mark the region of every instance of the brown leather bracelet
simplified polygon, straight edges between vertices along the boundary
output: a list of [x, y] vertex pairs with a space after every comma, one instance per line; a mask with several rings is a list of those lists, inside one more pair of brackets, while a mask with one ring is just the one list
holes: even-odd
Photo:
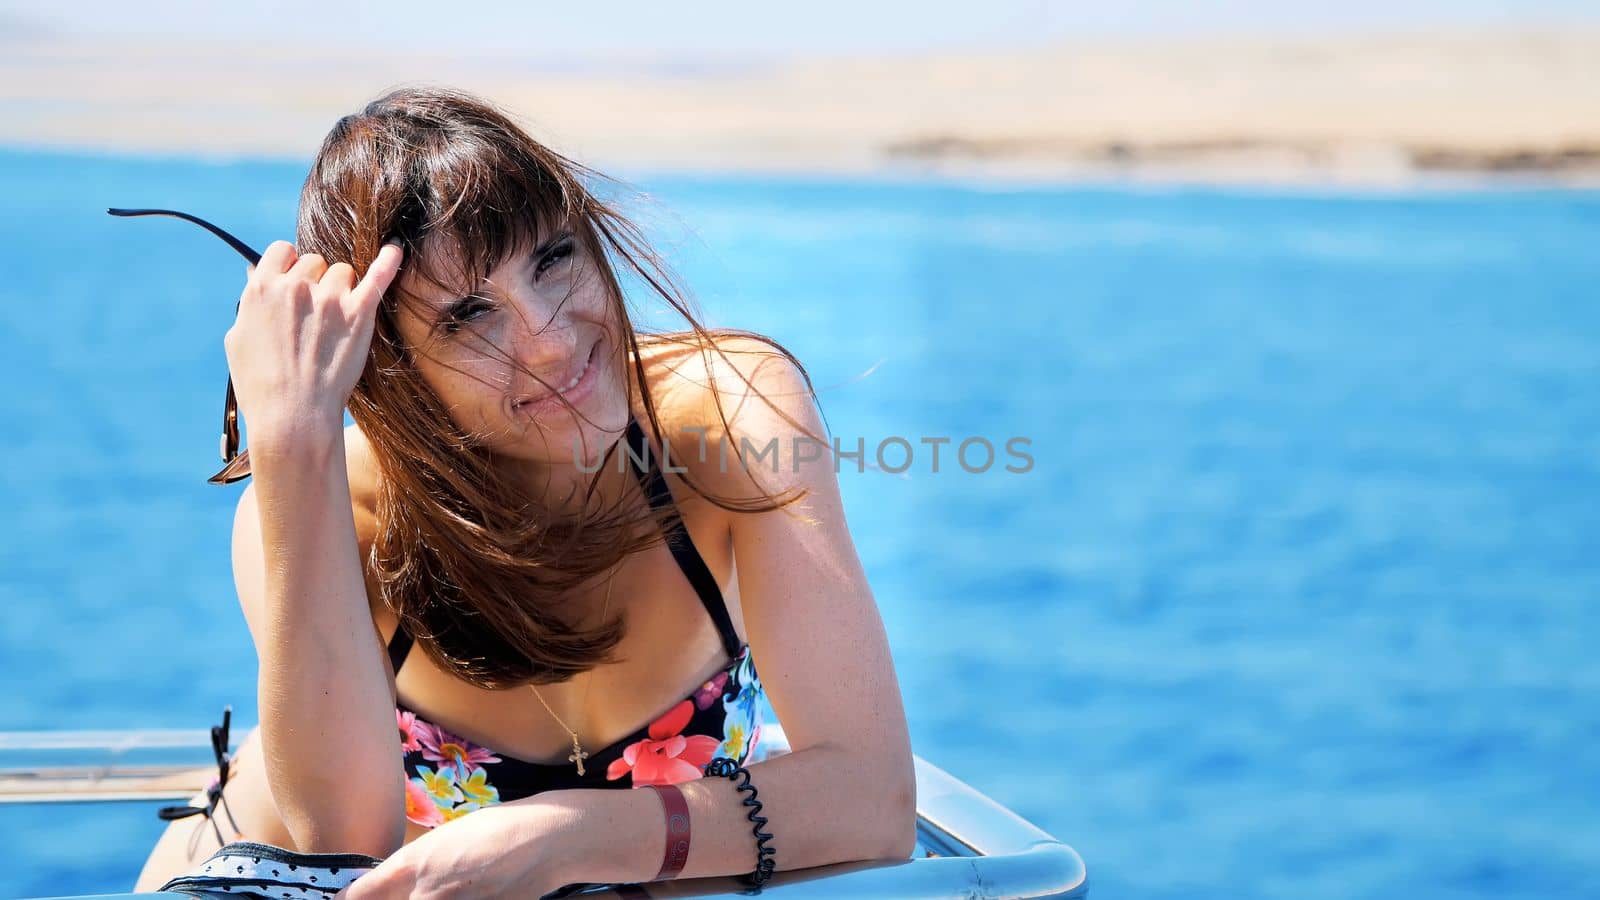
[[683, 869], [687, 860], [691, 837], [690, 815], [687, 803], [680, 789], [674, 785], [649, 785], [661, 800], [666, 820], [666, 839], [663, 860], [660, 870], [651, 881], [666, 880], [677, 876]]

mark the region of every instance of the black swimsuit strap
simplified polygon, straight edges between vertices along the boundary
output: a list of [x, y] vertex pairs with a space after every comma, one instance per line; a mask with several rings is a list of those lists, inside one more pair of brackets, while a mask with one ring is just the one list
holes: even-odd
[[667, 534], [668, 546], [678, 565], [694, 589], [716, 628], [729, 659], [739, 656], [741, 644], [715, 578], [696, 549], [680, 515], [674, 506], [669, 487], [636, 419], [629, 419], [627, 437], [630, 449], [629, 463], [636, 471], [650, 505], [655, 509], [672, 508]]
[[[695, 548], [681, 517], [673, 505], [670, 490], [637, 420], [630, 417], [626, 434], [629, 465], [635, 471], [652, 509], [673, 508], [667, 535], [668, 546], [678, 566], [694, 589], [716, 628], [724, 648], [730, 659], [738, 656], [742, 646], [715, 578]], [[413, 639], [400, 624], [388, 643], [387, 649], [393, 672], [397, 675], [413, 647]]]
[[398, 674], [413, 646], [413, 639], [405, 629], [403, 623], [397, 622], [397, 627], [387, 646], [387, 650], [393, 673]]

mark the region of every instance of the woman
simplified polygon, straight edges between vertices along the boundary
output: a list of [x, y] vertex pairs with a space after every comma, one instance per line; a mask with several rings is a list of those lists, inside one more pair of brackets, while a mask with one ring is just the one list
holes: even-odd
[[[701, 775], [713, 757], [745, 763], [770, 823], [778, 869], [909, 855], [914, 841], [914, 779], [904, 716], [882, 625], [845, 524], [833, 463], [815, 442], [823, 428], [804, 369], [777, 344], [752, 334], [701, 328], [629, 223], [585, 185], [595, 175], [533, 141], [490, 105], [456, 92], [410, 89], [391, 93], [339, 122], [324, 142], [303, 189], [296, 244], [274, 243], [250, 273], [226, 346], [240, 409], [250, 429], [252, 484], [240, 498], [232, 543], [237, 591], [260, 658], [260, 729], [244, 740], [227, 783], [221, 835], [315, 852], [360, 852], [388, 859], [351, 889], [355, 897], [536, 895], [571, 882], [626, 882], [751, 872], [758, 849], [733, 782]], [[154, 888], [216, 850], [209, 822], [172, 824], [141, 873], [140, 889]], [[640, 334], [631, 324], [618, 269], [673, 305], [691, 326], [678, 334]], [[669, 860], [666, 816], [676, 791], [693, 826], [686, 859]], [[766, 694], [793, 750], [767, 759], [757, 709]]]

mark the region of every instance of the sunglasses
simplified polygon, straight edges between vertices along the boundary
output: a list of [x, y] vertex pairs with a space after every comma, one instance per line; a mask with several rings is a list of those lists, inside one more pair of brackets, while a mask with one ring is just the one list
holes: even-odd
[[[240, 436], [237, 403], [231, 372], [227, 381], [220, 447], [224, 467], [208, 479], [209, 483], [219, 485], [233, 484], [251, 476], [248, 450], [240, 452]], [[198, 225], [220, 238], [243, 257], [253, 266], [259, 263], [261, 256], [247, 244], [223, 229], [198, 217], [178, 211], [161, 209], [131, 209], [111, 208], [106, 211], [111, 215], [120, 217], [165, 216], [181, 219]]]

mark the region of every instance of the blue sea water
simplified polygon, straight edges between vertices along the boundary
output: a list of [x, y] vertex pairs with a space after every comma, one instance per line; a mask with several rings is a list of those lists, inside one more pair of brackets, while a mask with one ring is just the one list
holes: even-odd
[[[694, 177], [638, 175], [655, 202], [642, 208], [713, 323], [766, 331], [796, 351], [814, 375], [831, 428], [849, 444], [904, 436], [916, 450], [904, 475], [846, 470], [840, 476], [854, 535], [889, 631], [917, 751], [1080, 849], [1099, 897], [1499, 898], [1600, 896], [1600, 221], [1600, 195], [1557, 191], [1329, 193], [1117, 186], [1032, 188], [903, 181]], [[106, 205], [169, 205], [205, 214], [260, 246], [290, 234], [302, 164], [106, 158], [11, 152], [0, 154], [0, 345], [0, 729], [204, 727], [230, 702], [244, 724], [255, 721], [253, 654], [232, 593], [226, 551], [234, 489], [210, 488], [224, 370], [221, 346], [243, 265], [211, 237], [178, 222], [110, 220]], [[0, 807], [0, 896], [126, 889], [159, 829], [150, 806]], [[1000, 452], [990, 471], [970, 474], [953, 461], [957, 443], [988, 438]], [[1026, 438], [1031, 470], [1004, 472], [1011, 437]], [[935, 474], [923, 438], [951, 437]]]

